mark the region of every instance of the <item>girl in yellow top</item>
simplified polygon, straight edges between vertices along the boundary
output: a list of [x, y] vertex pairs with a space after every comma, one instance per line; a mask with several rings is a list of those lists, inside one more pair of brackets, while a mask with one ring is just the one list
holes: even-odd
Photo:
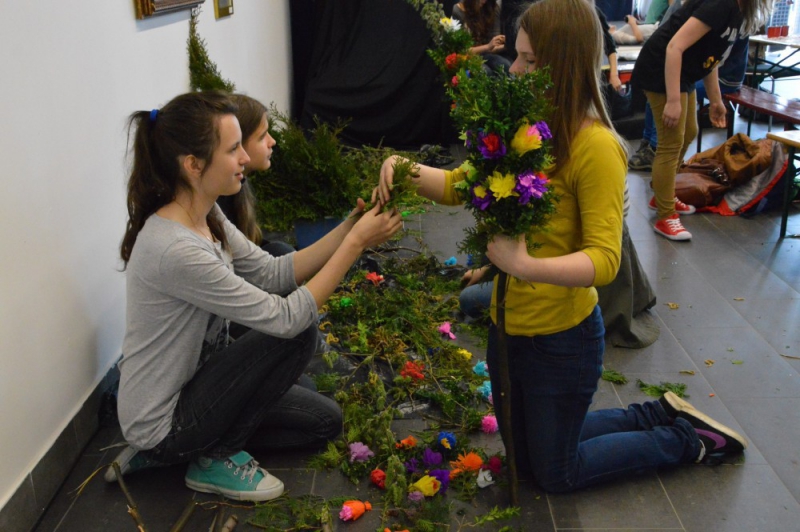
[[[592, 7], [584, 0], [543, 0], [532, 5], [521, 17], [516, 46], [518, 56], [510, 71], [517, 74], [549, 66], [553, 87], [550, 95], [557, 110], [547, 122], [553, 134], [553, 148], [556, 164], [547, 174], [561, 199], [547, 231], [530, 236], [543, 245], [530, 257], [524, 238], [497, 237], [489, 244], [487, 257], [499, 268], [515, 278], [507, 286], [506, 329], [511, 388], [511, 413], [518, 472], [534, 476], [543, 489], [553, 492], [565, 492], [628, 474], [702, 459], [706, 453], [741, 452], [746, 445], [745, 438], [711, 419], [671, 393], [656, 401], [631, 405], [626, 409], [611, 409], [588, 412], [602, 369], [604, 330], [595, 287], [612, 282], [619, 267], [626, 157], [604, 107], [597, 76], [602, 54], [601, 28]], [[452, 184], [464, 178], [461, 170], [450, 172], [422, 166], [415, 180], [423, 197], [447, 204], [459, 203]], [[497, 370], [497, 330], [491, 325], [487, 354], [496, 412], [502, 412]], [[392, 158], [384, 163], [380, 183], [373, 195], [387, 200], [393, 179]]]

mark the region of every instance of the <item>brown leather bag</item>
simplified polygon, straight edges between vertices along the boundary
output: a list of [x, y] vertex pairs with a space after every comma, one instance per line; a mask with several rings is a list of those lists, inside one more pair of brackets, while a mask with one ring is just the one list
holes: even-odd
[[718, 204], [726, 192], [732, 187], [725, 169], [724, 163], [715, 159], [705, 158], [699, 158], [682, 164], [676, 178], [676, 196], [683, 202], [698, 207], [702, 207]]

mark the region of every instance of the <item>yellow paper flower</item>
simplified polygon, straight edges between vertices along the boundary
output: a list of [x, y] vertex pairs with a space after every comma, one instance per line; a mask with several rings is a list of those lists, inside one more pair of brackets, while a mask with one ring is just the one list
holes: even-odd
[[479, 185], [474, 188], [474, 195], [479, 198], [483, 198], [485, 197], [487, 193], [486, 189], [482, 186]]
[[521, 126], [515, 134], [511, 142], [511, 148], [519, 154], [523, 154], [529, 151], [541, 148], [542, 144], [542, 139], [537, 127], [526, 122], [526, 123]]
[[425, 475], [416, 482], [412, 484], [408, 487], [409, 492], [416, 491], [423, 493], [426, 497], [430, 497], [436, 494], [439, 490], [441, 486], [440, 481], [435, 478], [428, 475]]
[[519, 194], [514, 191], [516, 184], [516, 178], [511, 174], [503, 175], [496, 171], [488, 178], [489, 188], [492, 192], [497, 200], [512, 196], [518, 196]]
[[457, 350], [457, 354], [461, 355], [465, 360], [469, 361], [472, 357], [472, 353], [465, 349], [461, 348]]

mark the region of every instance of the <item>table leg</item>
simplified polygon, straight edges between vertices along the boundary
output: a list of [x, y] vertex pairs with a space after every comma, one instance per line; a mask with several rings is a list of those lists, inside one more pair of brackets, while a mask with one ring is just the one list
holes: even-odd
[[[783, 239], [786, 235], [789, 209], [791, 204], [791, 193], [796, 173], [796, 166], [795, 162], [796, 150], [795, 146], [790, 145], [788, 148], [788, 162], [786, 171], [788, 175], [784, 176], [786, 181], [783, 202], [784, 200], [783, 208], [780, 232], [780, 238]], [[796, 237], [800, 235], [788, 235], [791, 237]]]

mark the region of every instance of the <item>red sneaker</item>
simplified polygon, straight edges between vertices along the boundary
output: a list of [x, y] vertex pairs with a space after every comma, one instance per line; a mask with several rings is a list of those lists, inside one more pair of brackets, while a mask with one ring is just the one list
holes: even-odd
[[[686, 204], [680, 200], [676, 196], [675, 200], [675, 209], [678, 214], [685, 215], [693, 214], [696, 212], [696, 208], [694, 206]], [[655, 197], [652, 197], [648, 205], [651, 210], [657, 210], [656, 202], [655, 201]]]
[[681, 222], [678, 214], [674, 214], [666, 219], [657, 221], [654, 226], [654, 231], [671, 240], [679, 241], [690, 240], [692, 237], [691, 233], [684, 228]]

